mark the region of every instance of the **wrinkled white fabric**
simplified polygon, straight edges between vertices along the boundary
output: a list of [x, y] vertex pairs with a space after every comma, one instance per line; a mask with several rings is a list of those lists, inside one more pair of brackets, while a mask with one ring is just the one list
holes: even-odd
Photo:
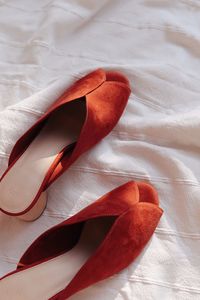
[[9, 154], [15, 142], [25, 130], [29, 128], [70, 83], [93, 69], [100, 67], [123, 71], [131, 81], [132, 93], [126, 110], [116, 128], [100, 143], [90, 151], [82, 156], [72, 167], [48, 189], [49, 200], [47, 208], [41, 218], [31, 223], [24, 223], [12, 217], [0, 214], [0, 276], [15, 268], [18, 260], [25, 250], [36, 237], [45, 230], [58, 223], [87, 205], [109, 190], [129, 180], [144, 180], [154, 185], [158, 191], [164, 214], [153, 237], [137, 260], [120, 274], [93, 286], [71, 298], [80, 300], [153, 300], [200, 299], [200, 132], [200, 2], [196, 0], [102, 0], [76, 0], [72, 1], [56, 0], [31, 1], [19, 0], [0, 0], [0, 170], [2, 174], [6, 167]]

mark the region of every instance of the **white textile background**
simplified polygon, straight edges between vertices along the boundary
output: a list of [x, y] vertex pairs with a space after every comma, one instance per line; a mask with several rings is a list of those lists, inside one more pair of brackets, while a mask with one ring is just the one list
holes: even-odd
[[75, 300], [177, 300], [193, 300], [200, 299], [200, 59], [200, 0], [76, 0], [72, 1], [58, 0], [0, 0], [0, 173], [5, 170], [11, 149], [17, 139], [42, 113], [71, 82], [94, 69], [100, 67], [123, 71], [131, 81], [132, 92], [127, 108], [120, 121], [111, 134], [89, 152], [85, 154], [57, 181], [50, 187], [48, 206], [41, 218], [31, 223], [24, 223], [12, 217], [0, 214], [0, 276], [14, 269], [19, 258], [30, 243], [43, 231], [65, 219], [113, 188], [131, 179], [148, 181], [157, 188], [164, 214], [153, 237], [137, 260], [120, 274], [93, 286], [71, 298]]

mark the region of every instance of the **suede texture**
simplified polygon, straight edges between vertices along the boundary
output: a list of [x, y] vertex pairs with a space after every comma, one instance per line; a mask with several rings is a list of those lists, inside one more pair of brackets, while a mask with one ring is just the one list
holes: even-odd
[[1, 178], [2, 179], [19, 158], [26, 150], [45, 124], [52, 113], [62, 106], [63, 108], [67, 110], [67, 103], [75, 100], [78, 101], [86, 100], [86, 112], [85, 121], [81, 130], [80, 135], [76, 143], [71, 146], [70, 153], [68, 145], [58, 155], [54, 162], [49, 169], [35, 198], [30, 205], [25, 211], [14, 214], [1, 210], [10, 215], [20, 215], [25, 213], [34, 206], [43, 191], [49, 187], [63, 172], [67, 170], [72, 163], [83, 153], [91, 148], [107, 135], [117, 123], [123, 112], [128, 100], [130, 93], [129, 83], [125, 76], [118, 72], [106, 72], [101, 69], [97, 69], [79, 80], [63, 93], [39, 120], [27, 131], [23, 135], [16, 143], [11, 152], [9, 160], [9, 166]]
[[[108, 193], [72, 217], [43, 233], [27, 250], [22, 257], [19, 263], [18, 268], [14, 273], [41, 263], [68, 251], [74, 247], [78, 242], [84, 225], [88, 220], [101, 217], [116, 218], [103, 241], [94, 253], [81, 268], [65, 289], [50, 298], [52, 300], [63, 300], [68, 298], [77, 292], [88, 287], [93, 284], [109, 277], [117, 273], [127, 267], [141, 252], [144, 247], [151, 237], [159, 221], [163, 211], [159, 207], [159, 203], [157, 194], [153, 187], [145, 183], [131, 181]], [[7, 275], [12, 277], [12, 273]]]

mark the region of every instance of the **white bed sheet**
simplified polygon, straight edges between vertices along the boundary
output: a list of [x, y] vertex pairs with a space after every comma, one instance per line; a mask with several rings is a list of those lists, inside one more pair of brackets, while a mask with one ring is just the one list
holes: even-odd
[[123, 272], [76, 295], [71, 299], [82, 300], [151, 300], [200, 299], [200, 59], [200, 2], [196, 0], [77, 0], [73, 1], [57, 0], [0, 0], [0, 173], [5, 170], [10, 151], [17, 138], [28, 128], [70, 83], [89, 71], [99, 67], [123, 71], [131, 81], [132, 93], [126, 111], [118, 124], [111, 134], [89, 152], [82, 156], [49, 190], [49, 199], [48, 206], [41, 218], [32, 223], [24, 223], [11, 217], [0, 214], [0, 276], [14, 269], [19, 258], [27, 247], [40, 233], [78, 211], [109, 190], [131, 179], [148, 181], [157, 188], [164, 214], [153, 237], [137, 260]]

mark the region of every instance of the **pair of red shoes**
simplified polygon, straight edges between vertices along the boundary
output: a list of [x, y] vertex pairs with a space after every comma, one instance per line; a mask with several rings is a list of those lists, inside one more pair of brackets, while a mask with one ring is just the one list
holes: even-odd
[[[34, 241], [22, 257], [16, 270], [3, 277], [0, 282], [0, 294], [4, 300], [39, 299], [64, 300], [83, 289], [97, 282], [115, 274], [125, 268], [137, 257], [152, 235], [162, 214], [156, 192], [149, 184], [130, 181], [108, 193], [72, 217], [47, 231]], [[18, 217], [25, 220], [33, 220], [41, 214], [46, 205], [46, 190], [79, 156], [97, 143], [110, 132], [117, 123], [126, 105], [130, 92], [128, 80], [121, 74], [116, 72], [108, 72], [98, 69], [78, 81], [59, 98], [50, 108], [18, 141], [15, 145], [10, 156], [8, 168], [1, 178], [0, 185], [0, 210], [6, 214]]]

